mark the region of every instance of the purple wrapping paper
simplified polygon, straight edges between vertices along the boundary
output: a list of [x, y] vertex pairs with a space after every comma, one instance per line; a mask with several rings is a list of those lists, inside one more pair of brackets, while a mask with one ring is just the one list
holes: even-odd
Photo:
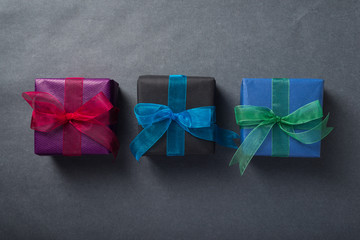
[[[62, 126], [46, 134], [35, 130], [34, 141], [34, 150], [36, 154], [43, 155], [62, 155], [63, 137], [63, 129]], [[116, 106], [118, 90], [118, 84], [114, 81], [110, 79], [91, 79], [85, 78], [83, 81], [83, 103], [85, 103], [100, 92], [103, 92], [107, 98], [111, 101], [114, 106]], [[55, 96], [64, 105], [64, 96], [65, 78], [59, 78], [45, 79], [35, 79], [35, 91], [42, 92], [46, 92]], [[81, 144], [81, 148], [82, 154], [110, 154], [109, 150], [90, 138], [83, 134], [82, 133]]]

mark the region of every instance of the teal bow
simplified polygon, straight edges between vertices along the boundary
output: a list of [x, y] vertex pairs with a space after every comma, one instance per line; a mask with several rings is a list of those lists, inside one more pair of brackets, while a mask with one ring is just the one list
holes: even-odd
[[174, 121], [183, 129], [195, 137], [205, 140], [214, 141], [222, 145], [236, 149], [237, 147], [232, 139], [239, 138], [238, 134], [228, 130], [218, 128], [215, 122], [215, 106], [209, 106], [189, 109], [175, 114], [168, 106], [164, 105], [149, 103], [140, 103], [135, 106], [134, 112], [139, 124], [144, 128], [131, 143], [130, 146], [131, 151], [137, 160], [151, 148], [165, 133], [169, 128], [170, 124]]

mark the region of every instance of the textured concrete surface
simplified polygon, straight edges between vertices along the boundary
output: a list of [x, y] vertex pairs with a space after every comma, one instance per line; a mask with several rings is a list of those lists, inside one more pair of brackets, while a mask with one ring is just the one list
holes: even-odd
[[[265, 239], [359, 239], [360, 205], [359, 141], [360, 43], [360, 1], [267, 0], [211, 1], [98, 1], [0, 0], [0, 137], [0, 239]], [[237, 131], [232, 108], [239, 103], [241, 77], [308, 77], [325, 79], [325, 112], [331, 112], [330, 125], [336, 128], [322, 143], [322, 159], [284, 158], [254, 158], [242, 178], [237, 167], [227, 167], [234, 150], [217, 147], [216, 154], [206, 157], [168, 158], [143, 158], [138, 164], [129, 151], [129, 143], [137, 135], [137, 125], [132, 111], [136, 102], [136, 80], [140, 74], [180, 74], [215, 77], [217, 81], [218, 122], [223, 127]], [[33, 155], [33, 131], [29, 128], [31, 109], [21, 97], [21, 92], [34, 90], [34, 78], [47, 77], [108, 77], [117, 81], [121, 88], [121, 123], [119, 136], [121, 144], [120, 154], [114, 163], [111, 156], [72, 158]]]

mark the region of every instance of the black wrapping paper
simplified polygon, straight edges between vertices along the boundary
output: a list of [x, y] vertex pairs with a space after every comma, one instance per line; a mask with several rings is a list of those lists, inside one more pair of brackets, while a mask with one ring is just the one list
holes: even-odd
[[[138, 103], [153, 103], [167, 105], [168, 101], [168, 88], [169, 76], [151, 75], [145, 75], [139, 77], [137, 85], [137, 97]], [[215, 86], [216, 88], [215, 79], [211, 77], [195, 77], [187, 76], [187, 89], [186, 108], [188, 109], [205, 106], [213, 106], [214, 104]], [[214, 142], [199, 139], [186, 132], [185, 133], [185, 155], [193, 155], [198, 154], [205, 155], [214, 153], [215, 146]], [[145, 155], [166, 155], [166, 133], [162, 137]], [[143, 127], [139, 126], [139, 131], [140, 133]]]

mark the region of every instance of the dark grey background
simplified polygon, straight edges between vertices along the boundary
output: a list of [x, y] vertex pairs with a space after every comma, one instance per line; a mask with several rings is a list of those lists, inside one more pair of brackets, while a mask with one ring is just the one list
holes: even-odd
[[[360, 205], [359, 112], [360, 70], [360, 1], [300, 1], [296, 0], [236, 1], [99, 1], [0, 0], [0, 53], [1, 105], [0, 132], [1, 136], [0, 187], [0, 239], [253, 239], [359, 239]], [[136, 80], [140, 74], [184, 74], [216, 77], [217, 83], [218, 123], [224, 127], [237, 131], [232, 108], [239, 103], [241, 77], [308, 77], [325, 79], [325, 112], [331, 112], [330, 124], [336, 130], [323, 141], [321, 159], [254, 158], [244, 176], [240, 177], [238, 167], [227, 167], [234, 150], [217, 147], [216, 154], [208, 157], [162, 158], [142, 158], [138, 164], [130, 153], [128, 146], [137, 133], [137, 125], [132, 110], [136, 103]], [[21, 97], [21, 92], [33, 90], [35, 77], [70, 77], [110, 77], [120, 83], [121, 91], [120, 155], [114, 163], [110, 156], [74, 158], [39, 156], [33, 155], [33, 131], [29, 128], [31, 109]]]

